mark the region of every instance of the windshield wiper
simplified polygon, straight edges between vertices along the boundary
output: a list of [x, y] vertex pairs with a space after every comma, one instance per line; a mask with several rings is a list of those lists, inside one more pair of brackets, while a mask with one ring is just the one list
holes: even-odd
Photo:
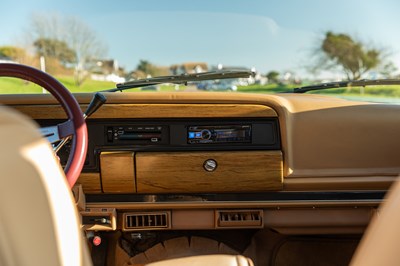
[[322, 83], [322, 84], [306, 86], [295, 88], [291, 91], [289, 92], [298, 93], [304, 93], [309, 91], [322, 90], [334, 88], [353, 87], [357, 87], [361, 86], [362, 87], [366, 86], [379, 85], [400, 85], [400, 79], [382, 79], [372, 80], [365, 79], [361, 80], [345, 81], [336, 82]]
[[168, 83], [173, 84], [183, 84], [187, 85], [189, 81], [190, 82], [209, 80], [223, 79], [238, 78], [249, 78], [250, 76], [254, 76], [254, 72], [250, 71], [214, 71], [210, 72], [206, 72], [190, 74], [173, 75], [169, 76], [163, 76], [130, 81], [123, 83], [116, 84], [116, 88], [111, 89], [102, 91], [103, 92], [113, 92], [136, 88], [156, 85]]

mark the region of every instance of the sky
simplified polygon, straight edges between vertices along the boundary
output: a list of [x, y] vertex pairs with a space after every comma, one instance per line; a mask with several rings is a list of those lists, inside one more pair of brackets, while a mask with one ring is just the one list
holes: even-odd
[[156, 64], [165, 66], [187, 62], [205, 62], [211, 65], [217, 65], [253, 67], [264, 73], [272, 70], [285, 71], [304, 72], [305, 67], [311, 64], [313, 51], [317, 48], [326, 31], [348, 34], [372, 47], [383, 48], [390, 52], [390, 60], [400, 68], [400, 35], [397, 31], [400, 27], [400, 20], [398, 16], [400, 9], [400, 1], [392, 0], [337, 0], [333, 1], [315, 0], [206, 0], [199, 1], [179, 0], [148, 0], [144, 1], [130, 0], [67, 0], [63, 1], [49, 0], [22, 1], [18, 0], [2, 0], [0, 20], [0, 45], [18, 45], [29, 27], [30, 17], [34, 14], [45, 16], [56, 15], [78, 17], [92, 29], [107, 47], [105, 57], [118, 60], [119, 64], [129, 70], [134, 69], [141, 58]]

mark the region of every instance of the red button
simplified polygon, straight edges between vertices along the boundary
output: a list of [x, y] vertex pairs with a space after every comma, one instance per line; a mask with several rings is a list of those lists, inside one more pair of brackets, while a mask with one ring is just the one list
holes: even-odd
[[102, 240], [101, 241], [101, 237], [97, 236], [94, 236], [94, 237], [92, 241], [94, 246], [99, 246], [100, 245]]

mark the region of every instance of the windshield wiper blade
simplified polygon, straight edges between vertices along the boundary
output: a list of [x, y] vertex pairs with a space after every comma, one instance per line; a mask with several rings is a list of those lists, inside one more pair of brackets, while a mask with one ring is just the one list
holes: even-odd
[[295, 88], [290, 92], [297, 93], [304, 93], [309, 91], [322, 90], [334, 88], [353, 87], [362, 86], [362, 87], [366, 86], [381, 85], [400, 85], [400, 79], [382, 79], [372, 80], [365, 79], [361, 80], [345, 81], [333, 82], [325, 83], [314, 85], [306, 86]]
[[113, 92], [136, 88], [156, 85], [168, 83], [173, 84], [183, 84], [187, 85], [188, 82], [202, 81], [207, 80], [225, 79], [236, 78], [249, 78], [250, 76], [254, 76], [254, 72], [250, 71], [235, 71], [217, 71], [207, 72], [188, 74], [187, 73], [179, 75], [163, 76], [130, 81], [123, 83], [116, 84], [116, 88], [111, 89], [102, 91], [103, 92]]

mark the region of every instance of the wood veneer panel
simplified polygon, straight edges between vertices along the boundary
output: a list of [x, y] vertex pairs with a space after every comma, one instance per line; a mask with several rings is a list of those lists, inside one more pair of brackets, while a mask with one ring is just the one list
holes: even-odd
[[[247, 192], [280, 190], [283, 188], [282, 173], [282, 153], [279, 151], [239, 151], [219, 152], [141, 152], [136, 154], [137, 193], [185, 193], [208, 192]], [[214, 159], [218, 165], [214, 172], [208, 172], [203, 168], [203, 164], [208, 159]]]
[[131, 193], [136, 192], [135, 178], [134, 171], [134, 152], [102, 152], [100, 155], [101, 177], [103, 190], [104, 193]]
[[[161, 118], [165, 117], [170, 118], [199, 117], [203, 118], [216, 117], [277, 117], [277, 113], [272, 108], [263, 105], [249, 104], [105, 104], [95, 113], [91, 117], [92, 119], [115, 118]], [[61, 107], [57, 105], [17, 105], [12, 107], [34, 119], [65, 119], [66, 115]], [[82, 109], [86, 110], [86, 105], [82, 105]]]
[[84, 192], [87, 193], [102, 193], [101, 187], [100, 174], [98, 173], [81, 173], [79, 178], [77, 182], [81, 184]]

